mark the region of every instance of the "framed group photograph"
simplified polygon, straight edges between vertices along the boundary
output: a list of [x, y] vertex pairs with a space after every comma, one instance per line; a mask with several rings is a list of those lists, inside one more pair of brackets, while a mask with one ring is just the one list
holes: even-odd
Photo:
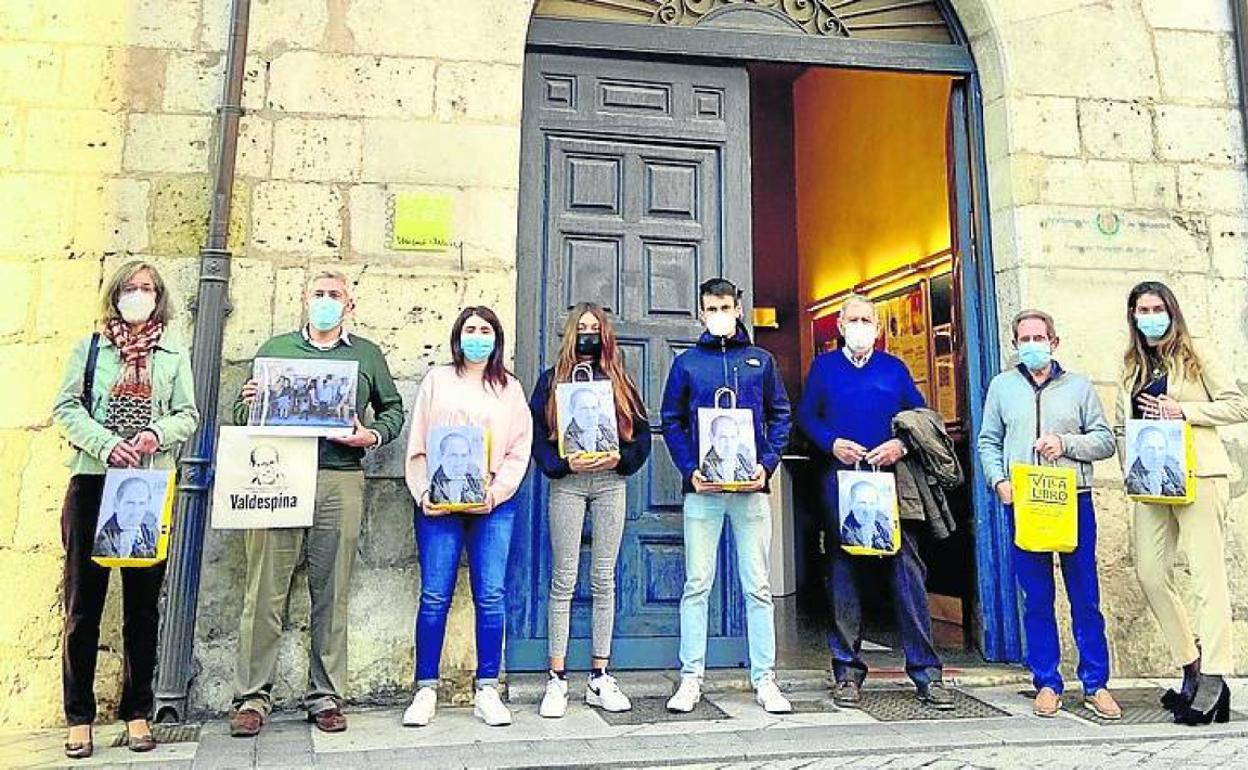
[[358, 362], [324, 359], [256, 358], [253, 367], [253, 378], [259, 389], [249, 415], [248, 425], [254, 435], [269, 435], [341, 437], [350, 435], [355, 429]]

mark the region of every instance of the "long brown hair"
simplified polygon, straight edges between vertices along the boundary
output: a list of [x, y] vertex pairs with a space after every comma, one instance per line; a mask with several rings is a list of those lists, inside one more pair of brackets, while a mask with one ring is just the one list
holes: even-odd
[[461, 339], [463, 328], [470, 317], [478, 316], [492, 327], [495, 339], [495, 345], [486, 363], [483, 380], [497, 392], [504, 390], [507, 386], [510, 373], [503, 362], [505, 339], [502, 324], [493, 310], [485, 306], [469, 306], [462, 310], [453, 325], [451, 335], [452, 362], [457, 374], [462, 375], [468, 364], [462, 348]]
[[[1147, 281], [1136, 285], [1128, 295], [1126, 312], [1129, 331], [1129, 342], [1124, 355], [1124, 367], [1123, 384], [1133, 394], [1138, 393], [1147, 383], [1152, 376], [1150, 359], [1161, 363], [1168, 372], [1183, 371], [1188, 379], [1194, 380], [1200, 378], [1202, 366], [1194, 347], [1190, 333], [1177, 299], [1171, 289], [1161, 282]], [[1170, 325], [1165, 334], [1154, 346], [1150, 346], [1148, 340], [1135, 323], [1135, 310], [1138, 299], [1145, 295], [1154, 295], [1161, 299], [1170, 318]]]
[[581, 317], [587, 313], [592, 314], [599, 323], [602, 345], [598, 365], [611, 382], [615, 400], [617, 424], [620, 438], [625, 441], [631, 441], [634, 435], [635, 419], [646, 419], [645, 406], [638, 389], [627, 373], [610, 318], [602, 307], [594, 303], [582, 302], [572, 308], [564, 324], [562, 341], [554, 368], [550, 391], [546, 406], [547, 423], [551, 426], [551, 440], [557, 439], [557, 416], [554, 384], [571, 381], [572, 371], [580, 362], [576, 350], [578, 324]]

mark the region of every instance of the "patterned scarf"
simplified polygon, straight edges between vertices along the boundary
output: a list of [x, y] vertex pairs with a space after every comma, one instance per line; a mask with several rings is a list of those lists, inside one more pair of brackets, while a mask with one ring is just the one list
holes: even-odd
[[163, 324], [150, 321], [135, 333], [124, 320], [117, 318], [107, 324], [104, 334], [117, 348], [122, 360], [122, 371], [111, 390], [105, 422], [105, 426], [124, 438], [130, 438], [150, 423], [152, 391], [150, 369], [149, 365], [153, 348], [157, 345], [164, 330]]

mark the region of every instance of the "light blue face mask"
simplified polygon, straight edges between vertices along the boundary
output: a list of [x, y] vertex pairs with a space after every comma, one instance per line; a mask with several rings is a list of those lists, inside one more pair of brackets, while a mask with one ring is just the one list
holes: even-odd
[[341, 301], [328, 297], [315, 297], [310, 300], [308, 307], [308, 316], [310, 324], [317, 330], [323, 332], [330, 331], [341, 324], [345, 310], [345, 306]]
[[1029, 341], [1018, 344], [1018, 353], [1020, 361], [1032, 372], [1040, 372], [1050, 366], [1052, 359], [1052, 351], [1051, 344], [1047, 342]]
[[1159, 313], [1145, 314], [1135, 314], [1135, 320], [1136, 326], [1144, 336], [1151, 340], [1158, 340], [1167, 333], [1171, 322], [1168, 313], [1164, 311]]
[[462, 334], [460, 342], [461, 348], [466, 359], [473, 363], [480, 363], [485, 361], [489, 358], [495, 347], [495, 339], [494, 335], [472, 334]]

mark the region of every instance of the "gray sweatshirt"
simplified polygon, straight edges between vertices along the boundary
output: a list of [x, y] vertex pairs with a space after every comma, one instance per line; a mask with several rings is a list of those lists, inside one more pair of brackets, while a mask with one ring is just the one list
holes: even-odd
[[1054, 361], [1052, 376], [1039, 388], [1021, 366], [1004, 371], [993, 378], [988, 391], [978, 443], [978, 453], [989, 487], [994, 488], [1001, 480], [1009, 480], [1011, 464], [1034, 464], [1037, 459], [1033, 450], [1034, 442], [1043, 434], [1057, 434], [1063, 443], [1063, 455], [1056, 461], [1056, 465], [1076, 468], [1078, 489], [1090, 489], [1092, 478], [1092, 462], [1110, 457], [1115, 453], [1115, 439], [1094, 388], [1086, 377], [1065, 371]]

